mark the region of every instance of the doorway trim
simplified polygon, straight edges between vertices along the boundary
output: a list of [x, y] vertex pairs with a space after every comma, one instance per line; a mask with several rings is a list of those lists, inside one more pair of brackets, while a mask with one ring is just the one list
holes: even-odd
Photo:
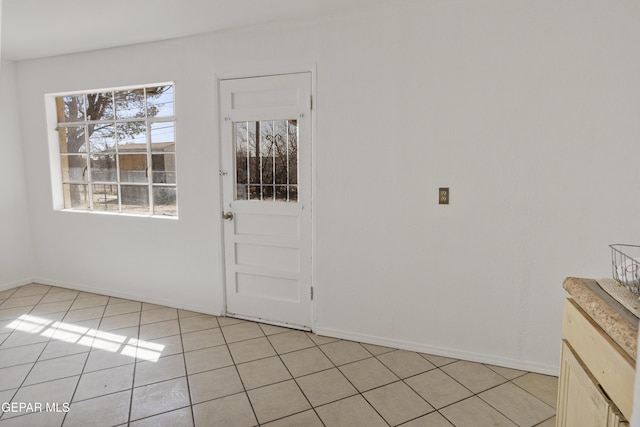
[[[316, 162], [317, 154], [316, 111], [317, 107], [316, 86], [317, 65], [313, 63], [308, 65], [294, 65], [278, 67], [268, 67], [245, 72], [215, 72], [215, 111], [217, 127], [218, 183], [219, 214], [213, 214], [217, 218], [220, 235], [219, 248], [220, 282], [222, 299], [222, 315], [226, 316], [228, 312], [227, 308], [226, 267], [224, 221], [221, 214], [224, 207], [222, 172], [223, 168], [222, 145], [222, 128], [224, 119], [221, 115], [222, 110], [220, 85], [223, 80], [251, 78], [303, 73], [310, 73], [311, 79], [311, 106], [310, 113], [311, 137], [310, 185], [309, 194], [311, 214], [310, 274], [312, 297], [310, 306], [311, 312], [311, 332], [316, 332], [318, 305], [318, 289], [316, 281], [317, 274], [316, 265], [316, 243], [317, 229], [316, 225], [315, 192], [317, 181], [317, 166]], [[272, 324], [290, 328], [292, 325], [276, 322], [269, 322]], [[255, 321], [257, 319], [234, 315], [235, 318]]]

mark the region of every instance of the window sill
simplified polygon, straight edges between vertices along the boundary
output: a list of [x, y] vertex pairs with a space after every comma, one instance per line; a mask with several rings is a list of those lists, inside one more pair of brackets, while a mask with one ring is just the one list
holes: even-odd
[[124, 213], [114, 212], [96, 211], [73, 209], [54, 209], [55, 212], [73, 213], [82, 214], [90, 214], [102, 216], [122, 217], [145, 218], [167, 220], [177, 220], [180, 218], [178, 216], [158, 215], [148, 215], [142, 214]]

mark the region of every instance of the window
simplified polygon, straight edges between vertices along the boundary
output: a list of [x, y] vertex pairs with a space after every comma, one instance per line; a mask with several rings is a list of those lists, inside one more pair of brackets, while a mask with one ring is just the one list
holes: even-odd
[[177, 217], [177, 195], [174, 100], [174, 86], [170, 83], [131, 88], [93, 91], [51, 96], [49, 107], [55, 108], [56, 144], [52, 148], [60, 162], [53, 167], [54, 181], [54, 199], [57, 208], [84, 211], [122, 213], [144, 215]]
[[259, 200], [297, 202], [298, 188], [298, 160], [297, 153], [298, 125], [297, 120], [266, 120], [268, 121], [234, 122], [236, 186], [235, 200]]

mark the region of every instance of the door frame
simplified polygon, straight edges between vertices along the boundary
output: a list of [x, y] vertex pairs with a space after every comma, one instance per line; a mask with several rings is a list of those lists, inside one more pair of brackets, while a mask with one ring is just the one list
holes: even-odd
[[[293, 66], [275, 67], [243, 72], [229, 72], [215, 73], [215, 88], [216, 94], [215, 113], [217, 118], [218, 166], [219, 171], [218, 176], [219, 208], [216, 216], [218, 223], [220, 238], [219, 246], [220, 252], [219, 260], [220, 270], [220, 281], [222, 300], [222, 315], [227, 316], [226, 262], [224, 221], [221, 214], [224, 206], [223, 193], [223, 181], [221, 177], [223, 168], [222, 145], [222, 128], [225, 119], [221, 116], [222, 109], [220, 91], [221, 80], [265, 77], [279, 75], [303, 73], [310, 73], [311, 79], [311, 87], [312, 105], [310, 111], [311, 138], [310, 163], [310, 192], [311, 226], [310, 259], [311, 267], [311, 287], [313, 297], [310, 304], [311, 314], [311, 332], [315, 332], [316, 328], [317, 302], [317, 288], [315, 280], [316, 274], [316, 220], [315, 199], [316, 177], [316, 104], [316, 71], [317, 67], [315, 63], [305, 66]], [[292, 327], [283, 323], [283, 327]]]

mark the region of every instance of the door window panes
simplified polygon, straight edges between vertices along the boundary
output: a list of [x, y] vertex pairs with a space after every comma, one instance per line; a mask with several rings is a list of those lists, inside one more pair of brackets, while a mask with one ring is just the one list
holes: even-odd
[[298, 129], [297, 120], [269, 120], [267, 121], [247, 121], [234, 123], [235, 169], [236, 186], [235, 191], [235, 200], [243, 200], [282, 201], [297, 202], [298, 164]]

